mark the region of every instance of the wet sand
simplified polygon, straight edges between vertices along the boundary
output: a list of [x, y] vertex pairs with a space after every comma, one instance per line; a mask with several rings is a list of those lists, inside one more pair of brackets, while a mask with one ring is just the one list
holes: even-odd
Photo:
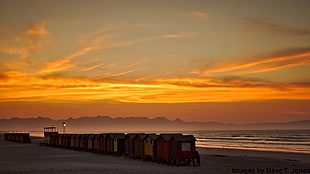
[[207, 148], [197, 148], [201, 157], [201, 167], [186, 166], [178, 167], [165, 165], [147, 161], [128, 159], [124, 157], [118, 157], [88, 152], [84, 152], [58, 148], [54, 148], [45, 146], [39, 146], [38, 143], [41, 139], [32, 138], [32, 144], [24, 144], [5, 141], [0, 138], [0, 174], [11, 174], [20, 173], [24, 174], [61, 173], [71, 174], [94, 173], [102, 174], [109, 173], [113, 174], [122, 173], [165, 173], [180, 174], [184, 173], [199, 174], [203, 174], [207, 173], [212, 174], [252, 173], [266, 173], [310, 173], [310, 154], [279, 152], [271, 152], [233, 149]]

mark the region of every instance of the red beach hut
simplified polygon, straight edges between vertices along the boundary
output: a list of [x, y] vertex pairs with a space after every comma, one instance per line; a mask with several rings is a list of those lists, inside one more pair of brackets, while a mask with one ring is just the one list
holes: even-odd
[[169, 163], [169, 159], [171, 158], [171, 138], [174, 136], [182, 136], [182, 134], [160, 134], [157, 140], [157, 155], [159, 162], [165, 162]]
[[100, 142], [99, 139], [100, 141], [99, 137], [100, 139], [100, 134], [95, 134], [93, 140], [93, 148], [95, 152], [99, 152], [100, 148]]
[[173, 159], [173, 163], [179, 164], [181, 162], [186, 163], [186, 159], [188, 164], [188, 162], [193, 162], [195, 157], [195, 142], [196, 140], [194, 136], [192, 135], [175, 135], [177, 136], [172, 136], [171, 141], [171, 158]]

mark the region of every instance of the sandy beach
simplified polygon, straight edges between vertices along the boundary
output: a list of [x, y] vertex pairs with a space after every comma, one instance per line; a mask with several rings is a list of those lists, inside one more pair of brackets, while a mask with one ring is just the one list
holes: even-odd
[[211, 148], [197, 148], [201, 157], [201, 167], [183, 166], [181, 167], [171, 166], [139, 160], [127, 159], [124, 157], [118, 157], [88, 152], [84, 152], [58, 148], [54, 148], [45, 146], [39, 146], [40, 138], [32, 138], [32, 144], [26, 144], [4, 141], [2, 137], [0, 139], [0, 174], [27, 173], [31, 174], [52, 173], [67, 173], [71, 174], [94, 173], [109, 173], [113, 174], [118, 173], [176, 173], [206, 174], [204, 173], [215, 174], [250, 173], [310, 173], [310, 154], [297, 153], [279, 152], [256, 151], [250, 150], [229, 149]]

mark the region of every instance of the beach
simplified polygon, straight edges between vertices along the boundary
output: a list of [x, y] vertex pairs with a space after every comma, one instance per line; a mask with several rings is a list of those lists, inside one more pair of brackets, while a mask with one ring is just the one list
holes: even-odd
[[180, 167], [139, 160], [127, 159], [124, 157], [119, 157], [88, 152], [77, 151], [65, 149], [42, 146], [38, 144], [43, 138], [32, 138], [32, 144], [24, 144], [6, 141], [5, 142], [1, 136], [0, 141], [0, 174], [10, 174], [21, 173], [25, 174], [58, 173], [78, 174], [87, 173], [114, 173], [173, 173], [180, 173], [203, 174], [207, 173], [214, 174], [251, 173], [310, 173], [310, 154], [298, 153], [260, 151], [220, 148], [197, 148], [200, 154], [201, 160], [201, 167], [185, 166]]

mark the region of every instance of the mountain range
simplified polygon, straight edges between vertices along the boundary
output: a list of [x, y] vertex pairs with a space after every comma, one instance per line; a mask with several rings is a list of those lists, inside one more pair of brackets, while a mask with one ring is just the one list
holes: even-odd
[[305, 120], [289, 122], [279, 123], [263, 123], [241, 124], [231, 124], [216, 122], [186, 122], [179, 119], [174, 120], [170, 120], [164, 117], [159, 117], [151, 119], [146, 117], [122, 117], [112, 118], [108, 116], [97, 116], [95, 117], [85, 117], [56, 120], [49, 118], [44, 117], [30, 118], [18, 118], [16, 117], [8, 119], [0, 119], [0, 131], [43, 131], [43, 128], [49, 126], [53, 126], [57, 127], [59, 132], [63, 132], [63, 123], [66, 122], [66, 132], [107, 132], [112, 131], [116, 132], [137, 131], [168, 131], [213, 130], [239, 130], [278, 129], [310, 129], [310, 120]]

